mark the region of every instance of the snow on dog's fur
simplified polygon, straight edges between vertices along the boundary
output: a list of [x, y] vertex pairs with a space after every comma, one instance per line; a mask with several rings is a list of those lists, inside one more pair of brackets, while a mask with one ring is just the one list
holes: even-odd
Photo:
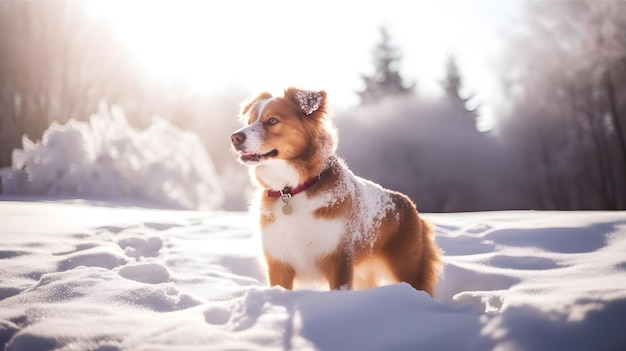
[[258, 212], [262, 245], [267, 264], [270, 286], [279, 285], [292, 290], [295, 280], [325, 279], [331, 289], [375, 287], [384, 281], [391, 282], [403, 281], [432, 295], [440, 264], [440, 251], [434, 243], [432, 229], [426, 220], [420, 217], [413, 202], [406, 196], [354, 175], [336, 154], [337, 132], [328, 118], [325, 91], [308, 91], [288, 87], [280, 98], [264, 91], [242, 106], [241, 114], [246, 126], [231, 135], [232, 146], [238, 153], [240, 162], [251, 167], [251, 175], [260, 190], [252, 206]]

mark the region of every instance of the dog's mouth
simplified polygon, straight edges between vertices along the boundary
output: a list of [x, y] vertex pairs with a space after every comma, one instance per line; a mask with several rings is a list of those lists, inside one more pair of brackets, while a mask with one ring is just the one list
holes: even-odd
[[274, 149], [264, 154], [251, 153], [242, 151], [239, 151], [240, 155], [240, 160], [243, 162], [258, 162], [264, 159], [274, 157], [278, 155], [278, 150]]

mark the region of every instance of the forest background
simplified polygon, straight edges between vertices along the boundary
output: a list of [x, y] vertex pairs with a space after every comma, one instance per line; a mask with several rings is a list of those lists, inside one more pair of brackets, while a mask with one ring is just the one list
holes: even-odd
[[[372, 71], [353, 73], [362, 77], [362, 89], [354, 92], [360, 103], [333, 114], [340, 133], [339, 153], [355, 173], [412, 196], [422, 212], [446, 212], [519, 209], [572, 210], [626, 209], [626, 1], [531, 1], [523, 3], [522, 16], [506, 39], [506, 49], [493, 68], [503, 95], [492, 126], [481, 129], [481, 104], [465, 86], [459, 63], [464, 58], [451, 55], [445, 63], [439, 97], [420, 93], [419, 77], [406, 77], [399, 68], [403, 58], [402, 44], [394, 41], [394, 34], [382, 25], [376, 37], [372, 37]], [[61, 1], [57, 2], [1, 1], [0, 6], [0, 168], [12, 166], [12, 151], [22, 147], [23, 136], [38, 141], [53, 122], [66, 123], [71, 119], [88, 120], [102, 102], [121, 108], [132, 126], [147, 129], [156, 114], [180, 128], [198, 134], [212, 161], [225, 194], [225, 210], [245, 210], [250, 193], [246, 168], [238, 164], [228, 142], [230, 133], [240, 127], [237, 116], [241, 102], [257, 91], [227, 87], [218, 93], [200, 94], [179, 82], [162, 80], [150, 74], [133, 56], [107, 22], [86, 17], [83, 2]]]

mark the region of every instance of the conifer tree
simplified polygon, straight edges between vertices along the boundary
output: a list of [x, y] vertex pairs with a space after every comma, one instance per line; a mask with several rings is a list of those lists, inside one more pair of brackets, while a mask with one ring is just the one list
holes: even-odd
[[380, 27], [381, 40], [376, 46], [373, 51], [375, 70], [374, 74], [370, 76], [362, 75], [366, 89], [358, 93], [360, 97], [362, 105], [379, 101], [384, 97], [409, 93], [413, 93], [414, 88], [414, 84], [406, 85], [399, 72], [398, 68], [401, 58], [397, 48], [391, 45], [391, 39], [388, 30], [384, 27]]
[[446, 78], [441, 82], [447, 98], [451, 103], [460, 108], [467, 114], [475, 127], [476, 127], [477, 117], [478, 117], [477, 108], [472, 109], [468, 109], [467, 103], [473, 96], [471, 95], [465, 98], [461, 96], [461, 91], [463, 88], [463, 82], [454, 56], [450, 56], [446, 64]]

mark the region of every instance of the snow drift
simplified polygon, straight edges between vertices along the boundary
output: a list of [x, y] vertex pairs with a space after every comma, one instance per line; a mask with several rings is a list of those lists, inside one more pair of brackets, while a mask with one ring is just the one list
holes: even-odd
[[208, 210], [219, 208], [224, 199], [211, 159], [198, 137], [193, 133], [182, 131], [163, 119], [157, 117], [147, 129], [139, 131], [130, 126], [120, 109], [113, 107], [110, 112], [106, 105], [101, 104], [98, 113], [90, 117], [88, 122], [82, 122], [71, 119], [67, 124], [61, 125], [55, 122], [45, 131], [40, 142], [34, 142], [23, 136], [23, 149], [14, 150], [11, 168], [0, 170], [2, 194], [38, 194], [74, 196], [96, 198], [137, 200], [157, 205], [175, 208]]

